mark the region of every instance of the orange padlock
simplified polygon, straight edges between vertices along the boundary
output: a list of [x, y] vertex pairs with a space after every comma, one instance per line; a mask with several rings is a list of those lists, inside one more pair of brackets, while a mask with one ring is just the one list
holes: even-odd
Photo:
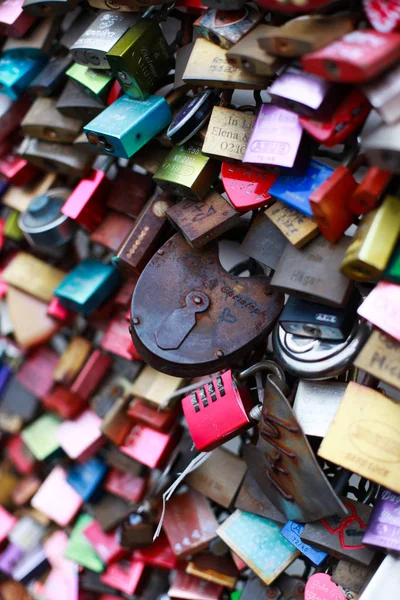
[[377, 167], [370, 167], [363, 179], [352, 194], [349, 200], [348, 205], [349, 210], [355, 215], [361, 215], [366, 213], [375, 208], [377, 205], [392, 176], [391, 172], [383, 170]]

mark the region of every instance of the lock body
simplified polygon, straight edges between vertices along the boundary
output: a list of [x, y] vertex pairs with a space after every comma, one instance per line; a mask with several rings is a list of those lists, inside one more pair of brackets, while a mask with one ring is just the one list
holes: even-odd
[[51, 98], [37, 98], [21, 123], [22, 130], [25, 135], [34, 137], [44, 141], [64, 143], [71, 143], [79, 135], [82, 125], [81, 121], [63, 116], [56, 108], [56, 101]]
[[301, 248], [313, 239], [320, 233], [317, 225], [312, 219], [305, 217], [303, 213], [278, 201], [265, 211], [265, 215], [269, 218], [295, 248]]
[[105, 101], [113, 81], [112, 77], [109, 71], [100, 71], [75, 62], [66, 72], [66, 75], [76, 84], [82, 87], [84, 92], [100, 100]]
[[4, 36], [8, 36], [16, 38], [20, 38], [24, 36], [36, 21], [34, 17], [25, 12], [23, 0], [11, 0], [10, 2], [4, 3], [0, 6], [0, 33]]
[[207, 11], [194, 22], [194, 30], [203, 37], [225, 49], [228, 49], [238, 42], [260, 22], [262, 15], [257, 9], [251, 6], [245, 6], [239, 9], [226, 11], [213, 9]]
[[96, 149], [111, 155], [118, 156], [122, 158], [129, 158], [170, 123], [172, 119], [171, 111], [165, 99], [158, 96], [151, 96], [143, 101], [134, 100], [125, 95], [123, 95], [86, 126], [84, 130], [90, 144]]
[[274, 200], [268, 190], [278, 177], [276, 174], [268, 173], [242, 166], [224, 162], [222, 163], [221, 176], [225, 191], [233, 207], [239, 212], [243, 212], [263, 206]]
[[230, 370], [183, 398], [182, 407], [194, 444], [199, 451], [209, 451], [224, 443], [246, 429], [254, 425], [248, 415], [253, 406], [248, 389], [239, 389]]
[[161, 79], [167, 75], [173, 65], [172, 55], [164, 35], [158, 23], [142, 20], [128, 30], [112, 48], [107, 55], [107, 59], [114, 75], [120, 83], [125, 93], [130, 97], [136, 100], [145, 100], [156, 88]]
[[47, 142], [30, 137], [25, 137], [18, 149], [18, 154], [33, 164], [46, 171], [54, 172], [55, 171], [69, 177], [73, 180], [82, 176], [88, 169], [94, 158], [92, 151], [87, 148], [70, 145]]
[[361, 150], [365, 155], [370, 164], [384, 170], [390, 171], [394, 173], [400, 173], [400, 148], [398, 143], [400, 128], [400, 122], [390, 125], [380, 124], [366, 136], [363, 135], [361, 141]]
[[255, 116], [239, 111], [215, 106], [211, 115], [202, 149], [202, 153], [208, 156], [221, 160], [232, 161], [241, 161], [244, 157], [251, 132], [255, 122]]
[[348, 15], [331, 15], [315, 14], [313, 15], [304, 15], [297, 18], [291, 19], [279, 27], [275, 27], [265, 31], [259, 38], [259, 43], [260, 47], [273, 55], [288, 58], [295, 58], [316, 51], [348, 33], [353, 29], [352, 18]]
[[110, 182], [106, 175], [103, 171], [93, 169], [87, 177], [82, 179], [67, 198], [62, 208], [62, 213], [90, 232], [93, 232], [103, 219], [106, 213], [106, 206], [105, 201], [110, 188]]
[[[357, 281], [367, 281], [375, 278], [382, 274], [388, 263], [398, 238], [400, 227], [400, 220], [399, 216], [400, 200], [394, 196], [388, 194], [380, 207], [364, 216], [352, 241], [344, 257], [341, 270], [346, 276]], [[381, 239], [385, 239], [385, 244], [380, 243]]]
[[262, 76], [269, 76], [273, 75], [279, 70], [283, 63], [280, 58], [265, 52], [259, 45], [259, 40], [263, 38], [271, 30], [276, 29], [268, 25], [261, 24], [257, 26], [241, 40], [237, 42], [229, 49], [226, 55], [229, 63], [240, 69]]
[[39, 17], [44, 17], [63, 15], [76, 7], [78, 0], [24, 0], [23, 8], [27, 14]]
[[111, 12], [107, 11], [98, 15], [90, 25], [75, 42], [70, 49], [74, 58], [77, 63], [97, 69], [106, 69], [110, 68], [107, 58], [107, 53], [111, 50], [114, 45], [137, 20], [137, 16], [130, 14]]
[[302, 65], [305, 70], [332, 81], [337, 81], [345, 83], [362, 83], [374, 78], [400, 59], [400, 34], [394, 33], [385, 34], [372, 30], [359, 30], [347, 34], [341, 39], [329, 45], [322, 49], [302, 57]]
[[73, 63], [72, 59], [69, 55], [65, 56], [60, 56], [52, 57], [40, 72], [29, 85], [27, 89], [28, 91], [36, 96], [50, 96], [54, 93], [58, 92], [64, 82], [66, 72]]
[[362, 90], [368, 100], [372, 106], [379, 114], [383, 121], [387, 124], [392, 124], [399, 120], [400, 116], [400, 67], [398, 66], [389, 70], [376, 80], [363, 86]]
[[376, 167], [370, 167], [362, 180], [352, 194], [348, 202], [348, 207], [354, 215], [361, 215], [367, 213], [375, 208], [380, 200], [392, 177], [392, 175], [389, 171], [385, 171]]
[[159, 187], [167, 192], [195, 200], [201, 200], [214, 182], [218, 175], [220, 168], [218, 163], [202, 153], [202, 148], [203, 142], [199, 136], [195, 136], [183, 145], [174, 147], [168, 155], [164, 162], [154, 175], [154, 180]]
[[65, 307], [71, 310], [85, 314], [89, 314], [95, 310], [116, 288], [120, 281], [118, 272], [113, 266], [102, 263], [93, 259], [85, 259], [72, 270], [54, 292], [56, 296]]
[[105, 104], [102, 99], [85, 91], [85, 87], [68, 80], [61, 94], [57, 100], [56, 107], [59, 112], [65, 116], [78, 119], [84, 122], [87, 122], [100, 114], [105, 109]]
[[30, 83], [39, 72], [44, 65], [44, 60], [41, 58], [15, 58], [4, 56], [0, 60], [0, 84], [2, 92], [14, 100], [18, 99]]

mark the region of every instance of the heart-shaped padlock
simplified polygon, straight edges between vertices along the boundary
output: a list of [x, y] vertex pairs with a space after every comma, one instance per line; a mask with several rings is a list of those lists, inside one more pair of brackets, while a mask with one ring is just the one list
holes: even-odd
[[283, 294], [272, 291], [265, 276], [238, 277], [226, 272], [220, 264], [217, 243], [211, 243], [200, 251], [190, 247], [180, 235], [176, 234], [162, 246], [147, 265], [136, 284], [131, 307], [131, 333], [134, 343], [143, 359], [151, 366], [167, 374], [182, 377], [191, 377], [208, 374], [233, 365], [239, 365], [259, 343], [266, 339], [283, 307]]

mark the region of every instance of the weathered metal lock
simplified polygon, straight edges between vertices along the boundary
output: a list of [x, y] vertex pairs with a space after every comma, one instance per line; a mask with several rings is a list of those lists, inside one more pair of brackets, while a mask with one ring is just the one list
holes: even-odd
[[108, 70], [96, 70], [76, 62], [67, 70], [66, 75], [86, 94], [104, 102], [105, 102], [113, 82], [113, 78], [111, 72]]
[[228, 49], [238, 42], [262, 20], [262, 14], [256, 8], [246, 4], [243, 8], [228, 11], [212, 9], [207, 11], [196, 20], [193, 25], [196, 32], [203, 37], [223, 48]]
[[374, 78], [400, 59], [400, 34], [394, 33], [382, 33], [368, 29], [354, 31], [345, 35], [342, 39], [336, 41], [322, 49], [302, 57], [302, 65], [305, 70], [330, 80], [346, 83], [362, 83]]
[[273, 104], [302, 116], [308, 117], [319, 120], [329, 117], [336, 108], [342, 98], [343, 92], [342, 86], [330, 82], [322, 78], [303, 71], [293, 66], [289, 66], [279, 75], [267, 90], [268, 93], [271, 97]]
[[354, 292], [348, 303], [342, 308], [335, 308], [312, 302], [291, 296], [289, 297], [279, 318], [279, 325], [288, 333], [307, 338], [313, 338], [339, 341], [347, 339], [350, 334], [357, 316], [357, 309], [360, 303], [360, 296], [358, 292]]
[[288, 58], [295, 58], [316, 51], [353, 30], [353, 24], [350, 14], [345, 14], [331, 15], [327, 16], [322, 14], [314, 14], [291, 19], [279, 27], [270, 28], [262, 33], [259, 38], [259, 43], [260, 47], [273, 55]]
[[79, 135], [82, 125], [81, 121], [63, 115], [56, 109], [56, 100], [52, 98], [37, 98], [20, 124], [24, 134], [45, 141], [63, 143], [71, 143]]
[[215, 106], [212, 112], [202, 150], [203, 154], [220, 160], [231, 161], [241, 161], [244, 157], [250, 134], [255, 122], [255, 115], [242, 111]]
[[182, 145], [195, 135], [207, 121], [214, 107], [219, 102], [219, 96], [218, 91], [212, 89], [208, 89], [197, 94], [192, 98], [188, 100], [186, 104], [175, 114], [166, 134], [172, 142], [177, 145]]
[[240, 69], [229, 63], [227, 56], [227, 51], [219, 47], [203, 38], [198, 38], [195, 42], [182, 77], [183, 82], [193, 87], [206, 85], [226, 89], [242, 89], [261, 90], [265, 88], [265, 78], [259, 76]]
[[259, 45], [259, 39], [264, 37], [271, 30], [276, 29], [268, 25], [261, 24], [257, 26], [241, 40], [236, 43], [228, 51], [226, 55], [229, 63], [240, 69], [262, 76], [270, 76], [275, 74], [284, 63], [281, 59], [265, 52]]
[[35, 22], [36, 19], [23, 10], [23, 0], [10, 0], [0, 6], [0, 34], [16, 38], [19, 38], [25, 35], [30, 28]]
[[61, 250], [65, 250], [72, 238], [75, 232], [75, 228], [73, 222], [66, 216], [62, 214], [61, 208], [69, 194], [70, 190], [65, 188], [54, 188], [48, 192], [33, 199], [30, 203], [26, 211], [21, 214], [19, 218], [19, 225], [29, 243], [33, 247], [50, 255], [54, 252]]
[[168, 209], [167, 213], [167, 217], [172, 224], [183, 236], [190, 246], [197, 248], [201, 247], [239, 224], [239, 215], [219, 193], [211, 189], [202, 201], [185, 199]]
[[[268, 286], [268, 279], [262, 276], [239, 278], [229, 274], [221, 266], [218, 257], [217, 245], [213, 243], [200, 251], [192, 249], [177, 233], [155, 255], [144, 270], [138, 281], [132, 298], [131, 315], [131, 333], [134, 343], [143, 359], [152, 366], [166, 373], [177, 376], [193, 376], [211, 373], [226, 366], [232, 366], [267, 336], [282, 307], [282, 295], [273, 293]], [[207, 275], [203, 270], [207, 264]], [[171, 272], [176, 273], [171, 279]]]
[[179, 196], [183, 196], [189, 199], [200, 200], [204, 197], [218, 176], [220, 167], [218, 162], [205, 156], [202, 152], [203, 141], [200, 136], [195, 136], [183, 145], [174, 147], [168, 155], [164, 162], [154, 175], [154, 180], [159, 187], [165, 191]]
[[288, 243], [279, 262], [271, 282], [272, 287], [277, 287], [286, 293], [296, 295], [312, 301], [318, 301], [331, 306], [343, 306], [350, 296], [353, 287], [352, 282], [341, 274], [338, 270], [342, 262], [345, 253], [351, 242], [351, 238], [344, 236], [334, 245], [329, 244], [322, 236], [319, 236], [300, 251]]
[[76, 41], [70, 49], [73, 56], [77, 63], [97, 69], [106, 69], [110, 68], [107, 58], [107, 54], [118, 41], [137, 20], [137, 16], [132, 14], [104, 12], [99, 14], [96, 18]]
[[173, 65], [172, 52], [158, 23], [147, 20], [141, 20], [130, 28], [113, 46], [107, 54], [107, 60], [114, 75], [120, 83], [125, 93], [130, 97], [136, 100], [144, 100], [157, 89], [158, 85], [171, 69]]
[[210, 451], [255, 425], [257, 419], [251, 418], [251, 411], [254, 407], [248, 388], [238, 386], [240, 382], [236, 381], [231, 370], [228, 370], [183, 398], [182, 407], [190, 433], [198, 451]]
[[72, 57], [68, 55], [53, 56], [29, 85], [27, 89], [28, 92], [36, 96], [50, 96], [58, 92], [64, 82], [66, 72], [73, 63]]
[[92, 147], [105, 153], [123, 158], [129, 158], [156, 135], [169, 125], [172, 119], [172, 114], [168, 102], [161, 96], [150, 96], [144, 101], [134, 100], [125, 94], [108, 107], [97, 117], [84, 127], [84, 131]]
[[3, 53], [11, 57], [28, 58], [35, 58], [49, 54], [51, 46], [58, 33], [60, 25], [59, 20], [52, 18], [48, 18], [34, 25], [32, 29], [20, 39], [12, 38], [8, 38], [3, 48]]
[[[400, 228], [400, 199], [392, 195], [387, 195], [379, 208], [372, 211], [363, 217], [349, 247], [346, 251], [341, 268], [341, 272], [348, 277], [357, 281], [367, 281], [372, 280], [381, 275], [387, 266], [399, 236]], [[384, 247], [380, 242], [385, 239]]]
[[56, 103], [56, 107], [59, 112], [67, 117], [79, 119], [85, 122], [94, 118], [102, 112], [105, 107], [105, 103], [95, 95], [90, 95], [85, 92], [85, 87], [78, 85], [73, 81], [67, 81], [67, 82], [63, 90]]
[[[287, 398], [288, 389], [282, 377], [277, 377], [277, 371], [267, 367], [266, 370], [270, 372], [267, 378], [259, 426], [260, 435], [256, 446], [244, 445], [243, 454], [249, 469], [261, 489], [279, 510], [289, 519], [296, 522], [305, 523], [333, 515], [346, 515], [347, 510], [330, 485], [319, 465], [306, 437], [297, 422], [293, 411]], [[253, 372], [253, 368], [249, 368], [241, 374], [247, 376]]]
[[225, 191], [228, 196], [230, 202], [237, 212], [245, 212], [265, 205], [274, 200], [268, 191], [278, 176], [275, 174], [263, 172], [239, 165], [231, 164], [227, 162], [222, 162], [221, 176]]
[[264, 213], [274, 224], [295, 248], [301, 248], [313, 239], [319, 234], [319, 230], [315, 222], [311, 219], [306, 217], [303, 213], [280, 202], [274, 202]]
[[173, 199], [170, 194], [163, 192], [150, 201], [143, 210], [137, 221], [136, 225], [118, 250], [117, 255], [112, 259], [114, 264], [118, 267], [124, 277], [129, 278], [138, 276], [156, 251], [162, 244], [165, 240], [170, 229], [166, 213], [169, 208], [173, 206]]
[[24, 0], [23, 8], [27, 14], [39, 17], [45, 17], [63, 15], [72, 10], [76, 7], [78, 0]]
[[290, 169], [291, 176], [305, 172], [314, 146], [304, 133], [299, 121], [299, 117], [295, 114], [279, 107], [263, 103], [258, 113], [243, 159], [243, 163], [251, 163], [258, 166], [266, 167], [275, 172], [286, 172]]
[[18, 99], [41, 69], [44, 65], [44, 60], [40, 58], [33, 59], [29, 58], [15, 58], [3, 56], [0, 59], [0, 91], [14, 100]]
[[245, 254], [256, 260], [270, 269], [275, 269], [287, 244], [287, 239], [275, 225], [261, 212], [259, 212], [252, 223], [239, 249]]
[[370, 111], [370, 105], [365, 96], [356, 88], [353, 88], [340, 103], [330, 118], [324, 121], [315, 120], [308, 117], [301, 117], [300, 122], [303, 128], [315, 139], [328, 147], [334, 146], [343, 142], [354, 132], [358, 129], [365, 120]]
[[93, 153], [89, 148], [77, 147], [72, 145], [60, 144], [42, 141], [31, 137], [25, 137], [18, 149], [18, 154], [40, 168], [52, 172], [57, 172], [71, 178], [72, 180], [77, 179], [85, 173], [94, 159]]

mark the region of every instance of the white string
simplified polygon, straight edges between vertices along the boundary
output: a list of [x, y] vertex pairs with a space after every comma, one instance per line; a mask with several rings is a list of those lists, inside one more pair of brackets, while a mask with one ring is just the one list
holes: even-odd
[[195, 457], [178, 477], [175, 481], [163, 494], [163, 506], [161, 516], [155, 533], [153, 537], [153, 542], [160, 534], [165, 514], [167, 501], [171, 498], [174, 492], [187, 475], [195, 470], [200, 466], [211, 456], [212, 452], [202, 452], [196, 457]]

